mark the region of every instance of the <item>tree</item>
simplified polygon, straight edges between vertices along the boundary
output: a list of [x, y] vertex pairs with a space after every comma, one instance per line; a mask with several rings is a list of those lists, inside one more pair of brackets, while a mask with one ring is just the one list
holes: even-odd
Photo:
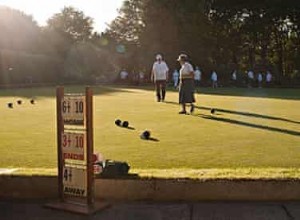
[[255, 0], [251, 1], [233, 0], [184, 0], [180, 1], [172, 0], [126, 0], [117, 19], [113, 21], [108, 32], [116, 41], [126, 45], [131, 45], [131, 55], [135, 54], [138, 58], [133, 61], [149, 67], [155, 53], [163, 53], [173, 62], [177, 54], [183, 51], [190, 55], [194, 63], [200, 64], [205, 73], [213, 68], [218, 70], [228, 78], [230, 72], [234, 69], [246, 70], [252, 68], [255, 72], [271, 70], [275, 73], [278, 80], [293, 76], [294, 71], [300, 68], [300, 2], [296, 0]]
[[85, 16], [83, 12], [79, 11], [72, 7], [64, 7], [61, 12], [56, 14], [47, 21], [48, 26], [46, 27], [69, 39], [73, 42], [76, 42], [85, 40], [89, 40], [92, 35], [93, 26], [92, 28], [93, 21], [91, 17]]
[[5, 7], [0, 7], [0, 80], [0, 84], [25, 83], [28, 78], [33, 77], [35, 82], [45, 80], [54, 80], [53, 73], [59, 72], [52, 70], [56, 70], [57, 60], [47, 55], [45, 49], [47, 44], [44, 40], [40, 28], [31, 16], [27, 15], [21, 11]]
[[115, 76], [112, 73], [116, 72], [116, 67], [113, 58], [112, 54], [108, 52], [108, 51], [93, 44], [88, 42], [82, 42], [73, 45], [73, 47], [69, 50], [64, 63], [64, 79], [70, 82], [95, 82], [95, 78], [100, 78], [108, 80], [112, 80]]
[[123, 4], [123, 5], [119, 11], [119, 16], [113, 20], [109, 26], [108, 33], [108, 34], [119, 42], [125, 43], [126, 42], [130, 42], [135, 44], [139, 44], [139, 39], [140, 35], [143, 30], [144, 26], [143, 17], [142, 19], [143, 11], [143, 10], [145, 6], [145, 1], [143, 0], [125, 0]]
[[69, 49], [73, 44], [77, 42], [88, 41], [92, 38], [92, 34], [93, 26], [92, 28], [93, 20], [89, 17], [84, 15], [84, 13], [75, 9], [72, 7], [64, 7], [61, 12], [54, 15], [47, 21], [47, 26], [43, 29], [44, 39], [46, 39], [49, 45], [54, 48], [57, 55], [64, 59]]
[[37, 42], [39, 42], [40, 29], [37, 24], [32, 17], [18, 10], [13, 9], [6, 7], [0, 6], [0, 49], [17, 50], [21, 50], [29, 52], [29, 51], [33, 52], [37, 52], [39, 49]]
[[[175, 58], [181, 51], [185, 50], [196, 59], [204, 56], [195, 56], [204, 51], [200, 49], [204, 44], [204, 39], [207, 32], [205, 31], [206, 27], [205, 21], [207, 20], [203, 15], [203, 2], [187, 1], [183, 3], [175, 0], [140, 0], [136, 1], [130, 0], [126, 0], [120, 11], [120, 15], [113, 21], [109, 27], [108, 33], [113, 37], [130, 48], [132, 48], [131, 53], [135, 55], [135, 62], [138, 62], [140, 66], [150, 66], [156, 53], [162, 53], [166, 55], [165, 58], [175, 64]], [[193, 41], [196, 45], [188, 44]]]

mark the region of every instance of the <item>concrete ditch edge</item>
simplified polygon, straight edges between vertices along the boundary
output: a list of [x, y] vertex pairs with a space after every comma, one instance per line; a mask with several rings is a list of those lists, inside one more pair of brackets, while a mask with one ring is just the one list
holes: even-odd
[[[152, 200], [153, 201], [288, 201], [300, 199], [300, 180], [296, 179], [269, 180], [233, 179], [235, 180], [223, 179], [196, 180], [182, 179], [96, 179], [95, 186], [95, 195], [96, 199], [103, 199], [125, 201]], [[2, 175], [0, 178], [0, 198], [43, 199], [57, 198], [57, 177], [53, 176], [28, 176]]]

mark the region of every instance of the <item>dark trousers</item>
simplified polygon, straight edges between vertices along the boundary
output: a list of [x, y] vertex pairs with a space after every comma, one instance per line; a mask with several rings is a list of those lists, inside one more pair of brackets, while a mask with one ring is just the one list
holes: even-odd
[[160, 100], [164, 101], [166, 92], [166, 80], [156, 80], [155, 83], [155, 87], [156, 91], [157, 101], [162, 101]]

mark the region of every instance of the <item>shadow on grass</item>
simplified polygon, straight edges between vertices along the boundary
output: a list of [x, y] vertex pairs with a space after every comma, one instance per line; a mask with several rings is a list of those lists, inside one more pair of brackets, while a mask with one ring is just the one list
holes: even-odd
[[261, 129], [280, 133], [287, 134], [295, 136], [300, 136], [300, 132], [286, 129], [279, 128], [273, 127], [268, 126], [264, 125], [255, 124], [247, 122], [225, 118], [220, 117], [216, 117], [208, 115], [202, 114], [197, 114], [193, 115], [196, 117], [200, 117], [205, 119], [210, 120], [221, 122], [238, 125], [244, 126]]
[[159, 142], [159, 139], [151, 137], [147, 138], [149, 139], [143, 138], [141, 137], [142, 140], [146, 141]]
[[219, 88], [215, 89], [209, 88], [201, 88], [199, 93], [202, 94], [210, 95], [231, 96], [247, 97], [268, 98], [282, 99], [293, 100], [300, 100], [300, 89], [296, 89], [276, 88], [261, 88], [263, 89], [256, 88]]
[[[202, 94], [210, 95], [231, 96], [248, 97], [271, 98], [293, 100], [300, 100], [300, 89], [267, 88], [260, 89], [254, 88], [220, 88], [214, 89], [206, 87], [201, 87], [197, 93]], [[50, 86], [46, 87], [19, 88], [11, 89], [0, 89], [0, 96], [7, 96], [32, 97], [55, 97], [55, 92], [56, 86]], [[133, 90], [137, 90], [154, 91], [154, 85], [150, 84], [143, 85], [139, 86], [129, 85], [123, 85], [113, 84], [111, 85], [107, 85], [91, 86], [93, 89], [95, 95], [107, 94], [117, 92], [125, 92], [130, 93], [134, 92]], [[80, 86], [65, 86], [66, 92], [79, 93], [83, 93], [86, 85]], [[166, 92], [179, 92], [172, 87], [168, 87]]]
[[[219, 112], [233, 114], [246, 116], [260, 118], [271, 120], [275, 120], [292, 123], [296, 124], [300, 124], [300, 122], [284, 118], [277, 117], [259, 114], [246, 112], [234, 111], [225, 109], [215, 108], [216, 113], [211, 115], [199, 114], [191, 114], [194, 116], [201, 117], [205, 119], [217, 121], [227, 123], [245, 126], [262, 129], [277, 132], [283, 133], [295, 136], [300, 136], [300, 132], [286, 129], [278, 128], [250, 123], [237, 120], [224, 118], [220, 117], [214, 117], [217, 116], [223, 115], [216, 112]], [[211, 111], [212, 108], [203, 106], [195, 106], [195, 108], [205, 110]], [[169, 104], [178, 105], [178, 103], [170, 101], [166, 101], [165, 103]]]
[[148, 139], [148, 141], [159, 142], [159, 139], [151, 137]]
[[[56, 88], [58, 87], [53, 86], [51, 87], [41, 87], [27, 88], [5, 89], [0, 89], [0, 97], [16, 97], [29, 98], [27, 99], [34, 98], [39, 99], [44, 97], [56, 97]], [[91, 87], [93, 91], [94, 95], [104, 95], [123, 92], [124, 93], [133, 93], [133, 91], [127, 90], [129, 89], [119, 87], [103, 86], [91, 86]], [[80, 93], [84, 94], [85, 92], [85, 87], [87, 86], [65, 86], [65, 94], [70, 93]]]
[[[265, 119], [272, 120], [287, 122], [296, 124], [300, 124], [300, 122], [284, 118], [272, 116], [265, 115], [261, 114], [246, 112], [236, 111], [224, 109], [218, 108], [214, 108], [216, 112], [219, 112], [233, 114], [247, 116], [252, 117]], [[198, 109], [209, 110], [209, 111], [213, 108], [202, 106], [196, 106], [194, 107]]]
[[[294, 100], [300, 100], [300, 88], [241, 88], [225, 87], [214, 89], [210, 87], [202, 87], [198, 88], [198, 86], [196, 89], [198, 94], [212, 95], [227, 96], [248, 97], [267, 98], [281, 99]], [[136, 89], [148, 91], [153, 91], [154, 93], [154, 85], [152, 84], [146, 84], [144, 85], [139, 86], [133, 85], [113, 85], [111, 86], [115, 88], [132, 89]], [[174, 88], [172, 87], [174, 86], [168, 86], [167, 89], [167, 93], [170, 92], [178, 92], [178, 90]]]
[[[251, 117], [260, 118], [264, 119], [280, 121], [292, 123], [296, 124], [300, 124], [300, 122], [298, 121], [288, 119], [279, 117], [266, 115], [254, 113], [248, 112], [237, 111], [225, 109], [218, 108], [214, 108], [203, 106], [195, 106], [196, 109], [206, 110], [211, 111], [211, 109], [214, 109], [216, 111], [215, 115], [221, 115], [220, 112], [222, 113], [226, 113], [240, 115]], [[170, 104], [178, 105], [178, 103], [170, 101], [165, 101], [165, 103]]]
[[[179, 105], [179, 103], [171, 101], [164, 101], [164, 103], [168, 104]], [[196, 106], [195, 105], [195, 107], [196, 107]]]

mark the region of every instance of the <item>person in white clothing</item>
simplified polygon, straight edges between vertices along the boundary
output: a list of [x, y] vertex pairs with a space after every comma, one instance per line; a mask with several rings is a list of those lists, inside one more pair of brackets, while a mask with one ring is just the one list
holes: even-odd
[[268, 72], [267, 70], [266, 80], [267, 86], [271, 86], [270, 85], [272, 81], [272, 75], [269, 70]]
[[200, 86], [201, 78], [202, 73], [201, 72], [198, 66], [197, 66], [195, 71], [194, 74], [195, 86]]
[[174, 88], [177, 88], [179, 79], [179, 73], [177, 69], [175, 69], [172, 76], [173, 78]]
[[180, 74], [179, 98], [179, 103], [181, 104], [182, 108], [182, 110], [178, 113], [181, 114], [186, 114], [186, 104], [190, 103], [190, 113], [193, 113], [195, 107], [193, 103], [195, 102], [194, 91], [194, 70], [192, 66], [188, 61], [188, 56], [185, 54], [180, 54], [177, 60], [180, 64], [181, 65]]
[[155, 87], [157, 99], [158, 102], [163, 101], [165, 100], [166, 92], [166, 83], [168, 79], [168, 73], [169, 69], [165, 61], [163, 61], [163, 59], [162, 55], [158, 54], [157, 56], [156, 54], [156, 60], [154, 63], [152, 68], [151, 79], [153, 81], [155, 85]]
[[233, 86], [237, 86], [237, 72], [238, 71], [234, 70], [231, 77], [232, 84]]
[[123, 81], [127, 80], [128, 74], [129, 73], [125, 70], [122, 70], [120, 73], [120, 79]]
[[263, 77], [261, 72], [259, 72], [257, 76], [258, 86], [260, 89], [262, 86]]
[[218, 87], [217, 80], [218, 82], [218, 77], [216, 71], [213, 71], [211, 75], [212, 86], [213, 88], [217, 88]]
[[254, 78], [254, 72], [251, 70], [249, 70], [248, 73], [248, 87], [251, 88], [253, 84]]
[[139, 74], [139, 84], [143, 84], [144, 82], [145, 75], [143, 71], [140, 71]]

